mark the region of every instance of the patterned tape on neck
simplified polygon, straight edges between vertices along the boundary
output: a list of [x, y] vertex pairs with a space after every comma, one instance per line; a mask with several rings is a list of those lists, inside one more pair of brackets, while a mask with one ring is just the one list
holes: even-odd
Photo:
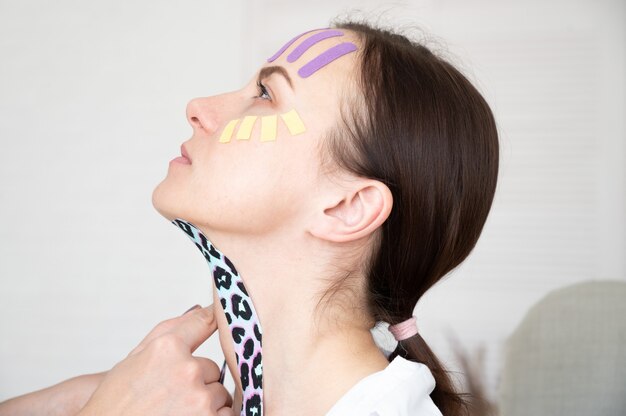
[[243, 392], [242, 406], [240, 416], [263, 416], [262, 362], [262, 329], [255, 308], [242, 280], [233, 264], [225, 255], [215, 248], [208, 238], [196, 227], [190, 222], [178, 218], [171, 222], [183, 230], [201, 252], [209, 265], [214, 281], [232, 336]]

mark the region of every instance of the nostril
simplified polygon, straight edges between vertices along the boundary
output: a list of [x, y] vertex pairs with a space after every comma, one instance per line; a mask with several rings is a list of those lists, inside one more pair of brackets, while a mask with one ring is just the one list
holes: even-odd
[[214, 115], [208, 107], [207, 98], [200, 98], [193, 98], [187, 105], [186, 110], [186, 115], [188, 122], [193, 128], [195, 130], [201, 130], [207, 133], [212, 133], [215, 124], [215, 120], [213, 120]]

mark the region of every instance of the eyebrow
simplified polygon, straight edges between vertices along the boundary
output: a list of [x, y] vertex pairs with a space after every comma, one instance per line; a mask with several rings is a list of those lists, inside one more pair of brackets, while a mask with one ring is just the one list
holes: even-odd
[[291, 78], [285, 68], [281, 66], [267, 66], [269, 67], [264, 67], [260, 70], [258, 78], [259, 82], [262, 78], [263, 79], [267, 78], [273, 74], [276, 73], [284, 77], [293, 91], [294, 89]]

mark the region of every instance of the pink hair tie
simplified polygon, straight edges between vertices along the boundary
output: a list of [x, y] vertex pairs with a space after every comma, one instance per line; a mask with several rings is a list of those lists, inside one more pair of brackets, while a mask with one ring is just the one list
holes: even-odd
[[404, 340], [413, 336], [418, 333], [418, 329], [416, 323], [416, 317], [412, 315], [412, 317], [402, 322], [388, 327], [389, 331], [393, 334], [394, 338], [398, 341]]

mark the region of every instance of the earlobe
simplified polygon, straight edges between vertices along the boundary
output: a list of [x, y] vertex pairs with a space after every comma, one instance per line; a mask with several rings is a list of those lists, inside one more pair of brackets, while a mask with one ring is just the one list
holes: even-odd
[[391, 211], [393, 200], [391, 192], [387, 186], [379, 181], [373, 180], [358, 182], [358, 188], [352, 186], [349, 192], [344, 194], [342, 199], [335, 203], [330, 207], [325, 208], [318, 218], [316, 224], [309, 230], [312, 234], [321, 239], [336, 242], [346, 242], [360, 239], [374, 232], [388, 217]]

